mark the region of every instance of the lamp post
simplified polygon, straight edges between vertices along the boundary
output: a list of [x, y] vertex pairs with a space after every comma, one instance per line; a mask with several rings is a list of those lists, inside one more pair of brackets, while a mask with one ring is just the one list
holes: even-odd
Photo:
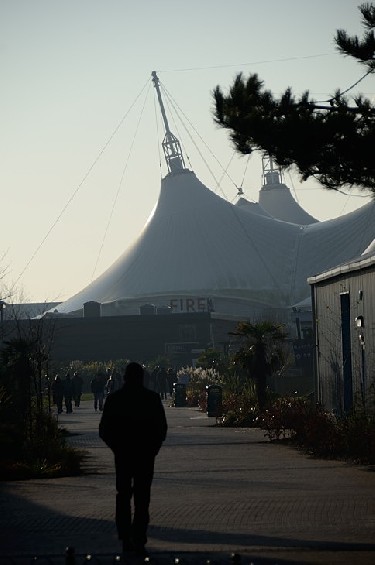
[[0, 300], [0, 320], [2, 324], [3, 322], [3, 318], [4, 320], [3, 315], [4, 317], [3, 311], [6, 307], [6, 303], [2, 300]]
[[360, 328], [360, 332], [358, 335], [361, 351], [361, 378], [360, 383], [362, 401], [365, 408], [366, 406], [366, 389], [365, 374], [366, 376], [365, 369], [365, 335], [363, 330], [364, 326], [364, 317], [360, 315], [355, 318], [357, 328]]
[[0, 337], [3, 338], [4, 332], [3, 322], [4, 320], [4, 310], [6, 307], [6, 303], [2, 300], [0, 300], [0, 327], [1, 325]]

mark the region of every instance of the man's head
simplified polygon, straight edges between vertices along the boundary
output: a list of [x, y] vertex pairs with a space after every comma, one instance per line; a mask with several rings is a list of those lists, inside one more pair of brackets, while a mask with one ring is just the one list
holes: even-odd
[[126, 384], [134, 385], [139, 386], [143, 385], [144, 371], [143, 367], [139, 364], [135, 362], [130, 362], [126, 367], [124, 375], [124, 380]]

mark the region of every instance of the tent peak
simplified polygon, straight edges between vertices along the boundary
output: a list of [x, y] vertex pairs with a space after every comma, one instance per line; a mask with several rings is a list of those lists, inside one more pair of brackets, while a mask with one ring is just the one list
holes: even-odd
[[165, 109], [161, 95], [159, 79], [155, 71], [152, 71], [152, 78], [157, 94], [165, 129], [165, 136], [162, 145], [167, 166], [170, 173], [178, 172], [185, 168], [185, 164], [180, 143], [176, 136], [171, 132], [166, 114]]

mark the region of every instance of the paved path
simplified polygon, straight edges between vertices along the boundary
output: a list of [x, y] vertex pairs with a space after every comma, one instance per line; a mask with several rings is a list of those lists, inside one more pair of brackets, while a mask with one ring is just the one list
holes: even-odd
[[[173, 563], [177, 556], [181, 562], [230, 562], [232, 552], [238, 554], [248, 563], [278, 563], [375, 564], [375, 469], [352, 466], [342, 462], [312, 459], [287, 446], [271, 444], [265, 437], [263, 430], [214, 427], [213, 419], [193, 408], [172, 408], [165, 403], [169, 429], [168, 437], [157, 458], [152, 494], [148, 550], [160, 562]], [[120, 551], [114, 525], [114, 473], [112, 455], [98, 437], [99, 413], [95, 413], [91, 402], [87, 401], [72, 414], [59, 416], [61, 423], [74, 434], [70, 440], [72, 444], [88, 451], [85, 476], [45, 480], [8, 482], [0, 484], [0, 557], [11, 556], [14, 563], [22, 563], [22, 556], [53, 556], [52, 564], [62, 557], [66, 546], [73, 546], [78, 555], [90, 554], [102, 560]]]

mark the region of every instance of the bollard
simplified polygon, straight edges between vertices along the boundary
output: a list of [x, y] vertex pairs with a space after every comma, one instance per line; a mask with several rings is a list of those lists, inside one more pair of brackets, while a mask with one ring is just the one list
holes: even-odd
[[207, 417], [216, 417], [216, 419], [220, 418], [223, 414], [222, 399], [223, 394], [222, 387], [218, 385], [208, 385], [206, 387], [207, 409]]
[[176, 407], [182, 407], [186, 406], [186, 385], [183, 383], [178, 383], [178, 382], [173, 384], [173, 406]]

